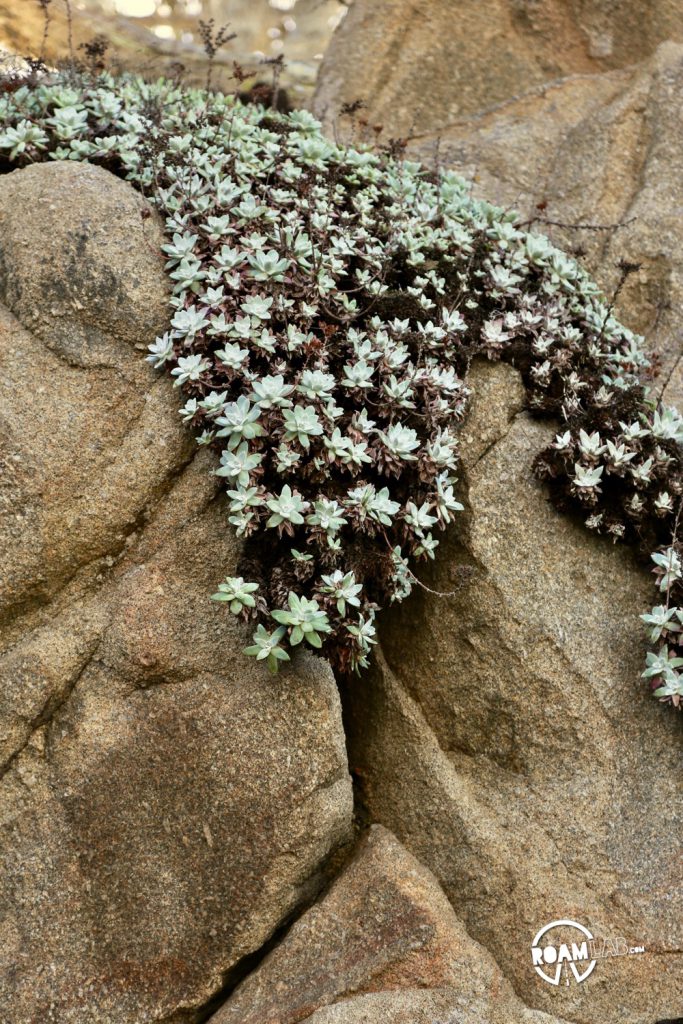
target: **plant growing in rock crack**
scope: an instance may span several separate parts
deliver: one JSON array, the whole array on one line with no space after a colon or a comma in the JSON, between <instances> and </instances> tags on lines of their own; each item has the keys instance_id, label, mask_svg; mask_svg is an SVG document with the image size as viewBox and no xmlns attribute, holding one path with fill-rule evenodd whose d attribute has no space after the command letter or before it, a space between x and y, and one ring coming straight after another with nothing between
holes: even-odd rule
<instances>
[{"instance_id":1,"label":"plant growing in rock crack","mask_svg":"<svg viewBox=\"0 0 683 1024\"><path fill-rule=\"evenodd\" d=\"M256 629L246 652L276 669L299 644L321 650L340 671L365 666L375 638L375 612L386 602L404 600L416 581L410 562L434 558L440 532L462 508L455 497L459 426L467 410L467 367L474 356L513 362L523 375L532 412L564 421L556 439L535 461L558 506L579 510L589 528L653 549L660 602L645 618L653 646L645 672L659 698L681 705L681 551L675 527L681 506L683 421L651 397L641 377L647 366L640 339L619 323L585 271L543 237L523 229L514 214L473 198L468 183L451 171L432 172L394 152L340 146L327 139L306 110L285 114L242 104L233 97L138 78L71 75L49 77L0 97L0 151L18 166L47 159L90 160L126 177L150 198L167 220L166 267L173 287L169 329L149 347L152 366L169 371L184 400L180 415L217 454L216 475L225 482L228 521L244 541L240 575L223 581L213 598Z\"/></svg>"}]
</instances>

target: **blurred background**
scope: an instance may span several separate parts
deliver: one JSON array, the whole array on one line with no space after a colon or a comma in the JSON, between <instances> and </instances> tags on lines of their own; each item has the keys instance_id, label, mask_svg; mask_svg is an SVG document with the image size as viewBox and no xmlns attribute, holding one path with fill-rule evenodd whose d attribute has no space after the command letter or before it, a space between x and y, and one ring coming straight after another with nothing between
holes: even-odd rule
<instances>
[{"instance_id":1,"label":"blurred background","mask_svg":"<svg viewBox=\"0 0 683 1024\"><path fill-rule=\"evenodd\" d=\"M110 41L109 62L118 62L121 66L160 72L175 63L183 63L187 78L202 85L206 70L206 60L198 29L199 20L214 19L216 28L227 24L237 36L217 54L214 86L226 85L235 59L259 80L268 81L272 72L262 61L283 55L286 63L281 82L299 102L312 92L319 64L331 34L345 16L350 0L71 0L71 26L72 46L76 49L100 33ZM69 55L69 22L65 0L0 0L0 47L13 54L37 56L41 50L46 8L50 23L45 58L52 63Z\"/></svg>"}]
</instances>

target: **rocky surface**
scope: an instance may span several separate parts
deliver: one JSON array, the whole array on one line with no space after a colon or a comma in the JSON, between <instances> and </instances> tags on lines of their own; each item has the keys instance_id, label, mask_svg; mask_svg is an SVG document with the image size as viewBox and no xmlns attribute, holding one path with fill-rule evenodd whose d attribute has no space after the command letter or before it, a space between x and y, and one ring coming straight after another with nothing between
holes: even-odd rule
<instances>
[{"instance_id":1,"label":"rocky surface","mask_svg":"<svg viewBox=\"0 0 683 1024\"><path fill-rule=\"evenodd\" d=\"M210 1024L295 1024L302 1021L361 1022L381 1024L391 1021L433 1021L435 1014L447 1015L448 1021L471 1024L552 1023L551 1017L524 1009L488 952L470 938L431 873L416 861L388 830L374 825L365 834L354 857L321 900L292 926L285 939L238 988Z\"/></svg>"},{"instance_id":2,"label":"rocky surface","mask_svg":"<svg viewBox=\"0 0 683 1024\"><path fill-rule=\"evenodd\" d=\"M683 336L679 327L683 310L683 277L681 271L681 211L683 207L683 159L680 145L683 103L683 52L679 3L649 5L645 16L640 3L584 5L581 24L593 13L605 18L608 8L630 42L621 59L607 62L614 70L590 73L591 67L578 64L557 69L553 65L508 85L509 63L488 60L482 67L483 86L468 108L452 112L449 102L460 102L461 91L453 87L454 66L469 76L473 65L465 50L456 60L447 48L461 44L456 23L441 32L432 23L420 45L407 33L400 49L371 48L375 35L389 41L420 5L397 0L390 15L383 5L359 1L334 38L322 68L315 106L320 115L329 109L329 92L344 98L363 96L368 104L362 116L382 123L385 137L408 135L410 154L455 167L474 182L475 191L491 201L518 208L522 221L529 220L564 248L576 251L609 294L621 279L621 261L638 265L620 290L615 308L627 324L647 335L648 345L660 355L662 371L656 386L661 390L668 383L667 400L683 404ZM439 96L403 77L403 69L416 63L447 96ZM567 5L541 5L547 17ZM565 50L566 32L551 36ZM429 61L420 62L426 45L431 46ZM534 10L542 18L540 5L515 5ZM498 32L501 21L491 21L490 32ZM620 70L618 65L639 60L643 62ZM448 5L434 4L429 11L445 10ZM483 21L486 5L476 5ZM599 225L595 231L575 225Z\"/></svg>"},{"instance_id":3,"label":"rocky surface","mask_svg":"<svg viewBox=\"0 0 683 1024\"><path fill-rule=\"evenodd\" d=\"M630 552L601 541L553 511L531 473L531 462L553 431L522 413L522 387L513 369L501 366L474 367L475 401L464 439L466 515L440 550L430 588L457 595L443 599L424 592L383 620L382 649L370 681L349 684L346 695L350 758L367 816L384 823L436 874L471 935L489 949L526 1003L585 1023L677 1019L683 1007L680 754L681 724L652 703L639 678L644 650L638 616L651 600L651 583ZM447 5L359 1L327 51L316 106L330 121L331 97L367 99L364 118L383 123L385 136L408 135L410 154L454 166L473 179L477 193L519 211L562 245L580 253L609 293L622 276L621 260L636 264L618 293L617 312L646 335L663 368L653 387L671 402L683 398L681 250L683 47L666 39L681 39L677 5L582 5L478 4L464 12L481 20L479 33L464 19L445 25ZM553 989L532 974L527 947L537 928L560 915L581 921L600 936L619 935L648 949L647 955L602 961L585 984ZM593 46L587 29L601 21L612 48Z\"/></svg>"},{"instance_id":4,"label":"rocky surface","mask_svg":"<svg viewBox=\"0 0 683 1024\"><path fill-rule=\"evenodd\" d=\"M154 218L142 219L143 202L130 187L103 170L87 165L56 162L0 176L0 300L18 316L0 310L2 401L2 474L0 530L6 555L0 586L0 623L16 611L47 601L79 571L103 559L118 555L191 457L192 441L181 424L168 382L152 374L134 345L144 346L167 322L167 289L159 247L162 231Z\"/></svg>"},{"instance_id":5,"label":"rocky surface","mask_svg":"<svg viewBox=\"0 0 683 1024\"><path fill-rule=\"evenodd\" d=\"M0 177L0 539L5 556L0 584L0 1017L16 1024L187 1024L253 967L214 1020L323 1024L596 1024L646 1024L680 1017L683 1000L681 849L680 720L651 700L639 678L644 649L638 616L651 600L651 581L632 553L596 538L552 509L530 463L554 430L524 414L520 380L509 366L474 366L475 401L464 433L463 514L425 582L450 598L421 591L382 619L382 647L370 674L343 684L346 729L361 822L377 821L330 889L314 902L350 839L351 797L337 691L323 662L302 658L275 681L239 656L245 636L207 597L238 556L204 454L194 456L170 383L152 372L138 353L167 318L158 225L129 187L90 166L55 164ZM331 125L342 101L365 98L369 123L383 122L385 136L409 135L412 154L458 166L482 195L510 206L583 256L608 290L619 280L622 259L639 264L618 293L617 311L660 351L663 371L654 386L674 402L683 396L681 251L683 50L681 28L679 3L537 3L500 0L460 5L458 19L445 3L356 0L325 61L316 105ZM599 936L646 946L646 955L601 960L586 983L552 988L533 974L529 945L537 929L560 915L578 920ZM261 964L251 960L282 924L312 903Z\"/></svg>"},{"instance_id":6,"label":"rocky surface","mask_svg":"<svg viewBox=\"0 0 683 1024\"><path fill-rule=\"evenodd\" d=\"M470 935L487 948L526 1004L574 1021L636 1024L676 1016L683 1004L683 892L680 885L681 803L681 722L652 701L639 679L643 648L638 616L651 597L650 581L629 550L611 545L555 511L531 473L532 458L552 437L553 429L521 412L522 388L515 370L501 364L474 366L471 377L476 397L464 434L466 513L440 550L435 569L426 581L433 590L457 594L439 598L423 591L382 619L382 651L369 679L348 684L346 696L349 755L366 815L385 824L438 878ZM645 945L648 954L602 961L585 984L554 988L535 976L530 961L530 941L539 928L560 916L579 921L601 937L623 936L630 945Z\"/></svg>"},{"instance_id":7,"label":"rocky surface","mask_svg":"<svg viewBox=\"0 0 683 1024\"><path fill-rule=\"evenodd\" d=\"M255 951L321 883L329 856L349 839L352 803L337 689L324 661L302 658L277 680L239 655L246 636L208 596L235 562L237 552L205 453L192 460L190 443L178 426L178 399L168 381L157 377L135 349L148 343L152 315L161 317L165 299L154 220L143 222L133 189L90 167L54 164L0 177L4 293L23 322L0 308L1 405L4 584L0 663L0 1018L17 1024L138 1024L142 1020L180 1024L215 994L244 956ZM41 281L51 278L55 313L41 299ZM43 240L52 264L43 263Z\"/></svg>"},{"instance_id":8,"label":"rocky surface","mask_svg":"<svg viewBox=\"0 0 683 1024\"><path fill-rule=\"evenodd\" d=\"M316 1011L306 1019L306 1024L564 1024L559 1019L543 1013L521 1009L517 1002L503 1003L501 1015L491 1012L490 1000L486 999L481 1002L462 996L454 989L400 989L354 996Z\"/></svg>"},{"instance_id":9,"label":"rocky surface","mask_svg":"<svg viewBox=\"0 0 683 1024\"><path fill-rule=\"evenodd\" d=\"M57 161L27 167L20 172L3 176L0 187L0 299L11 312L56 355L79 368L117 367L127 358L131 361L131 347L165 329L168 318L168 286L160 246L163 241L162 226L145 200L126 183L101 168L86 163Z\"/></svg>"},{"instance_id":10,"label":"rocky surface","mask_svg":"<svg viewBox=\"0 0 683 1024\"><path fill-rule=\"evenodd\" d=\"M511 98L563 76L583 76L636 63L654 51L660 42L683 38L679 0L653 0L645 14L642 0L630 0L617 4L610 0L463 0L455 10L450 0L355 0L349 15L330 42L319 76L315 105L330 125L338 120L342 104L363 100L370 123L380 122L389 135L413 135L416 131L449 132L452 121L509 103Z\"/></svg>"}]
</instances>

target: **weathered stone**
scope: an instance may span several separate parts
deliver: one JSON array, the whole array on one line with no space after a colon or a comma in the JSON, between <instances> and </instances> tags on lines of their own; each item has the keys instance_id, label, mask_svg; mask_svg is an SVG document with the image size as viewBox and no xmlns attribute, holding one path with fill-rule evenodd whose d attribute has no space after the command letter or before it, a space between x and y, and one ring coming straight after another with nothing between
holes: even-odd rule
<instances>
[{"instance_id":1,"label":"weathered stone","mask_svg":"<svg viewBox=\"0 0 683 1024\"><path fill-rule=\"evenodd\" d=\"M310 900L324 878L328 857L350 836L352 801L337 691L329 668L319 659L300 657L277 680L241 654L248 632L208 598L218 582L234 569L239 552L206 450L191 458L193 442L179 424L177 392L131 347L152 341L143 307L148 298L160 314L166 304L156 256L127 250L123 237L140 229L139 206L131 187L99 171L84 179L81 166L43 166L0 178L0 201L9 227L1 242L15 296L18 313L47 332L38 292L28 274L32 251L19 252L22 236L31 247L53 231L63 239L49 238L57 279L72 253L69 224L90 223L85 256L70 265L69 295L89 297L83 309L62 304L59 339L40 340L0 306L3 453L2 500L4 614L0 642L0 1020L22 1024L138 1024L142 1021L189 1022L245 955L258 949L302 901ZM104 295L101 330L88 288L104 264L117 286L117 337L105 333L115 311ZM35 198L53 190L56 173L64 222L57 228L52 210L27 200L22 180ZM109 193L119 217L109 249L97 244ZM26 223L18 223L19 197Z\"/></svg>"},{"instance_id":2,"label":"weathered stone","mask_svg":"<svg viewBox=\"0 0 683 1024\"><path fill-rule=\"evenodd\" d=\"M645 649L639 615L652 601L651 581L629 552L601 541L553 511L530 471L533 458L553 432L521 412L521 386L514 371L500 366L474 370L474 411L464 430L465 495L468 511L441 550L428 584L441 592L462 588L452 599L417 593L404 607L385 616L379 657L370 684L348 686L350 754L369 816L388 825L436 873L470 933L491 951L526 1002L578 1021L654 1021L680 1014L682 893L679 856L681 840L680 722L655 705L639 677ZM341 100L364 96L368 121L383 121L385 136L408 134L410 155L452 166L474 180L478 195L521 210L521 219L550 232L559 245L579 249L610 295L620 280L623 260L639 265L618 290L617 311L660 355L663 371L653 387L670 401L680 400L682 383L681 172L680 144L683 89L683 47L669 41L648 57L656 42L679 32L649 22L639 4L611 8L632 43L614 51L611 67L647 56L642 66L586 74L608 64L597 54L588 66L550 64L516 88L508 80L512 63L478 63L464 47L447 57L463 29L433 30L443 6L432 4L423 28L411 33L418 6L360 3L336 37L321 79L318 110L328 103L330 82ZM560 916L576 918L602 936L621 936L650 950L645 956L602 961L585 984L553 989L531 971L528 946L538 927ZM464 102L452 88L454 67L474 83ZM539 19L556 11L555 5L544 5ZM486 42L502 23L493 18ZM391 47L403 33L403 53ZM648 7L656 24L662 7ZM431 46L432 63L419 61ZM476 5L484 19L491 5Z\"/></svg>"},{"instance_id":3,"label":"weathered stone","mask_svg":"<svg viewBox=\"0 0 683 1024\"><path fill-rule=\"evenodd\" d=\"M545 0L464 0L455 7L446 0L355 0L349 14L333 37L321 67L314 106L328 124L344 125L338 116L343 103L363 100L369 124L381 123L388 135L403 136L425 131L448 132L453 121L507 104L511 99L553 79L623 67L645 58L664 40L683 39L680 5L676 0L657 0L644 7L642 0L632 0L616 5L610 0Z\"/></svg>"},{"instance_id":4,"label":"weathered stone","mask_svg":"<svg viewBox=\"0 0 683 1024\"><path fill-rule=\"evenodd\" d=\"M157 215L142 220L143 201L129 185L95 166L61 162L29 167L0 177L0 290L24 325L0 305L0 458L3 469L0 486L0 537L6 554L0 581L0 622L7 622L10 612L35 607L69 584L79 573L101 571L105 561L118 557L192 455L193 442L181 424L171 383L153 371L132 347L144 348L168 322L167 283L159 250L163 235Z\"/></svg>"},{"instance_id":5,"label":"weathered stone","mask_svg":"<svg viewBox=\"0 0 683 1024\"><path fill-rule=\"evenodd\" d=\"M0 308L3 469L4 608L0 696L0 1018L16 1024L182 1024L321 882L329 854L349 836L350 795L336 693L321 662L300 661L275 682L240 659L245 636L206 596L239 557L208 471L208 452L195 459L178 423L176 395L131 351L164 327L166 284L157 254L160 226L130 189L97 169L71 165L31 169L0 178L0 288L20 321ZM421 592L384 619L376 668L346 691L351 750L365 812L388 826L438 876L458 916L423 869L392 839L377 829L326 897L307 912L221 1011L328 1024L506 1024L550 1020L512 997L509 981L526 1003L582 1024L641 1024L679 1016L681 1007L680 722L652 701L639 678L644 648L638 615L651 600L651 582L630 553L599 540L552 510L529 465L552 431L523 413L520 381L509 367L474 367L475 402L463 439L467 512L443 547L429 586L458 594L442 600ZM663 350L667 397L681 389L680 278L682 48L668 43L642 67L617 70L680 30L679 4L607 5L476 4L443 21L445 6L359 2L337 42L348 48L343 84L334 52L324 71L318 100L330 116L342 101L363 95L388 135L410 134L412 152L474 172L481 195L522 209L522 219L624 225L611 232L549 226L559 243L580 246L608 289L615 285L620 257L641 264L619 291L619 313ZM585 984L551 988L533 974L529 943L541 924L566 914L605 936L645 945L646 955L601 961ZM505 24L514 52L502 68L498 27Z\"/></svg>"},{"instance_id":6,"label":"weathered stone","mask_svg":"<svg viewBox=\"0 0 683 1024\"><path fill-rule=\"evenodd\" d=\"M168 321L168 287L160 245L163 239L161 223L144 199L126 183L92 164L64 161L57 161L28 167L0 177L0 298L26 328L45 342L49 348L76 366L114 367L127 356L127 345L140 343L165 329Z\"/></svg>"},{"instance_id":7,"label":"weathered stone","mask_svg":"<svg viewBox=\"0 0 683 1024\"><path fill-rule=\"evenodd\" d=\"M3 962L0 969L0 1017L16 1024L32 1024L37 1020L59 1024L136 1024L141 1020L186 1020L220 988L224 976L246 955L258 949L304 898L309 899L320 882L319 870L329 853L346 838L352 808L336 689L331 674L320 661L302 658L274 683L266 670L245 668L217 615L194 616L196 601L186 567L175 567L171 577L153 573L157 615L147 621L149 631L175 629L178 638L201 649L215 635L212 663L168 670L158 652L152 665L148 646L134 647L122 658L118 637L107 634L61 707L12 759L0 785ZM191 592L185 619L169 615L164 594L175 587ZM130 608L123 606L112 632L123 631ZM195 587L211 585L208 575L197 580Z\"/></svg>"},{"instance_id":8,"label":"weathered stone","mask_svg":"<svg viewBox=\"0 0 683 1024\"><path fill-rule=\"evenodd\" d=\"M365 116L383 121L385 136L408 135L411 156L453 167L474 180L476 193L491 201L520 210L520 219L547 233L563 248L575 249L609 295L620 282L622 261L639 266L619 289L616 310L628 325L646 335L648 346L659 355L662 372L654 386L661 391L672 376L666 400L683 403L683 339L679 326L683 312L683 275L681 271L681 211L683 207L683 159L679 142L683 128L683 45L666 42L640 66L598 74L576 74L554 80L548 71L538 86L505 90L496 104L482 95L465 117L453 118L448 97L433 96L427 88L404 87L392 54L381 47L371 61L365 47L372 39L361 29L370 18L377 34L389 40L404 22L389 17L382 4L358 4L338 32L326 58L339 96L366 91L371 105ZM667 5L652 5L645 17L638 3L613 9L615 18L624 18L632 39L629 61L648 56L655 42L668 37L654 26ZM443 74L426 64L435 82L447 82L452 63L440 54L439 45L450 46L455 28L449 32L429 34L435 65L443 61ZM377 74L390 94L396 89L401 101L381 106L382 91L372 86L373 61L379 63ZM500 62L489 61L483 71L485 87L494 95L500 72ZM325 104L327 75L321 74L317 109ZM661 24L671 38L680 38L680 26L672 32L668 12ZM467 76L471 66L463 55L458 65ZM637 13L640 36L629 19ZM571 225L598 225L600 229L578 228Z\"/></svg>"},{"instance_id":9,"label":"weathered stone","mask_svg":"<svg viewBox=\"0 0 683 1024\"><path fill-rule=\"evenodd\" d=\"M683 45L664 44L646 64L633 70L551 85L541 94L508 104L496 115L446 133L441 149L442 159L478 175L478 189L496 201L518 205L524 218L542 217L566 225L620 225L612 230L596 230L538 224L539 230L549 230L560 245L567 248L579 247L584 261L609 295L619 285L624 261L637 268L619 289L616 310L628 325L645 335L648 347L659 354L661 373L654 386L660 392L674 374L666 398L679 404L683 399L680 361L683 345L679 324L683 310L683 275L681 271L681 211L683 207L683 160L678 143L683 126ZM415 144L425 157L433 144L424 138ZM546 205L542 213L535 207L539 202Z\"/></svg>"},{"instance_id":10,"label":"weathered stone","mask_svg":"<svg viewBox=\"0 0 683 1024\"><path fill-rule=\"evenodd\" d=\"M510 1004L504 1004L500 1013L491 1011L490 1001L472 999L453 989L414 989L387 991L355 996L316 1011L306 1019L305 1024L564 1024L560 1019L540 1012L517 1008Z\"/></svg>"},{"instance_id":11,"label":"weathered stone","mask_svg":"<svg viewBox=\"0 0 683 1024\"><path fill-rule=\"evenodd\" d=\"M469 933L490 951L525 1003L575 1021L631 1024L677 1016L683 997L683 893L680 882L681 810L680 762L681 721L654 702L640 679L644 648L638 616L652 598L651 582L630 551L601 540L552 508L530 468L534 455L552 438L553 428L519 412L520 386L515 370L503 365L473 367L472 386L488 399L475 402L465 432L472 440L488 436L465 461L465 515L444 543L428 585L439 592L458 591L442 599L420 590L404 606L384 616L381 634L383 651L369 680L347 685L349 762L357 773L367 813L393 830L406 846L435 872ZM534 974L530 954L531 939L545 923L564 917L579 921L601 938L623 936L629 945L645 945L648 954L602 961L584 984L553 988ZM509 417L497 413L499 440L490 440L489 401L495 409L509 400Z\"/></svg>"},{"instance_id":12,"label":"weathered stone","mask_svg":"<svg viewBox=\"0 0 683 1024\"><path fill-rule=\"evenodd\" d=\"M489 954L469 937L434 878L387 830L375 825L364 835L356 854L326 895L294 924L283 941L239 987L213 1019L211 1024L295 1024L302 1021L434 1021L434 1012L447 1012L449 1022L552 1022L548 1016L527 1011L517 999Z\"/></svg>"},{"instance_id":13,"label":"weathered stone","mask_svg":"<svg viewBox=\"0 0 683 1024\"><path fill-rule=\"evenodd\" d=\"M111 366L85 367L72 364L23 327L0 306L0 459L4 468L0 485L0 543L5 553L0 583L0 622L7 623L9 615L45 602L80 572L100 572L104 561L118 557L192 455L192 439L181 423L170 381L156 377L150 367L129 346ZM141 332L138 339L148 342L154 338Z\"/></svg>"}]
</instances>

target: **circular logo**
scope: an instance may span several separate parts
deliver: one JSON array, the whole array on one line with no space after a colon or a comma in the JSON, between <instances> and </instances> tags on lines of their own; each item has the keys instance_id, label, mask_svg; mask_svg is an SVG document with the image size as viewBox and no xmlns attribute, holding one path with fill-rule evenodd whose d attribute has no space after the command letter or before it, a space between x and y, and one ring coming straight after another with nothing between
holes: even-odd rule
<instances>
[{"instance_id":1,"label":"circular logo","mask_svg":"<svg viewBox=\"0 0 683 1024\"><path fill-rule=\"evenodd\" d=\"M596 962L591 956L589 941L594 939L592 933L582 925L567 919L554 921L540 929L533 940L531 948L533 965L536 972L547 983L558 986L564 969L567 984L569 984L570 971L578 984L585 981L594 969ZM550 933L555 929L562 929L559 941L553 942ZM571 935L572 928L577 934Z\"/></svg>"}]
</instances>

